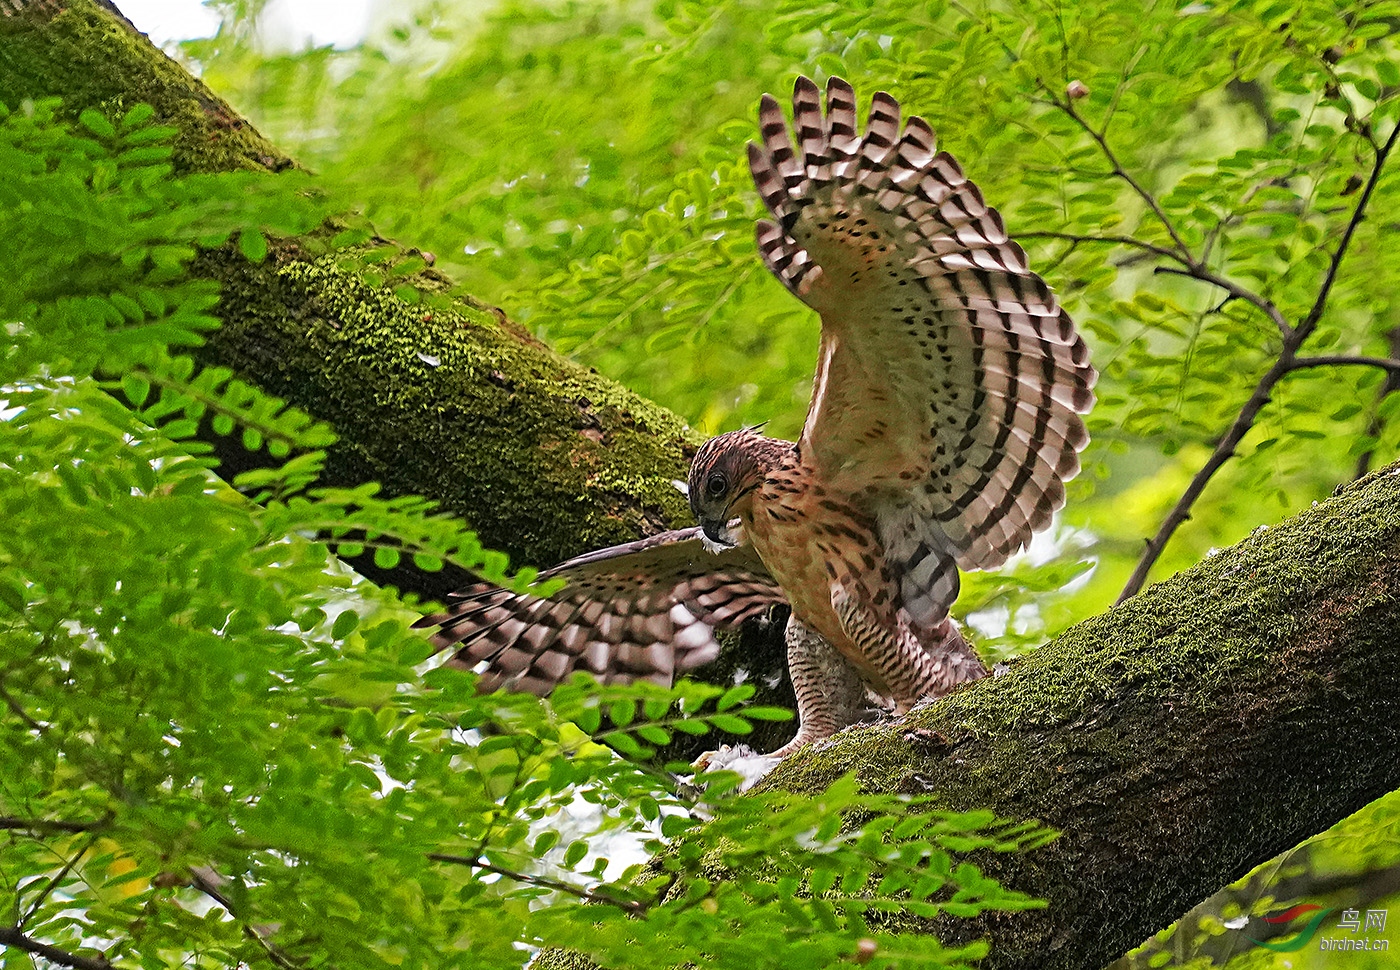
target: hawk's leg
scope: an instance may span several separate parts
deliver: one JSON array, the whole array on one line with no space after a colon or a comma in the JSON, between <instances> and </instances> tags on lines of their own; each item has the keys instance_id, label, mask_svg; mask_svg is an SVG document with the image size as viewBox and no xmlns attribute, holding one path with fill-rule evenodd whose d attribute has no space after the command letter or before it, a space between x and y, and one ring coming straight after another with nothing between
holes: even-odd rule
<instances>
[{"instance_id":1,"label":"hawk's leg","mask_svg":"<svg viewBox=\"0 0 1400 970\"><path fill-rule=\"evenodd\" d=\"M933 658L941 676L938 682L923 695L925 699L937 698L947 693L959 684L978 680L988 675L988 669L983 663L973 647L966 641L951 617L947 617L931 631L918 638L926 652ZM901 623L901 634L907 633Z\"/></svg>"},{"instance_id":2,"label":"hawk's leg","mask_svg":"<svg viewBox=\"0 0 1400 970\"><path fill-rule=\"evenodd\" d=\"M746 790L759 781L783 759L808 743L829 737L844 728L888 712L888 706L882 706L865 684L855 668L839 650L792 615L786 629L789 671L796 697L799 728L796 736L787 744L768 754L759 755L746 745L723 746L717 751L706 752L696 760L695 766L703 770L728 770L738 772L744 778L739 790Z\"/></svg>"},{"instance_id":3,"label":"hawk's leg","mask_svg":"<svg viewBox=\"0 0 1400 970\"><path fill-rule=\"evenodd\" d=\"M860 598L858 586L832 582L831 603L844 632L861 653L861 660L875 674L894 700L896 713L906 713L921 699L941 697L958 684L986 676L986 669L949 617L921 636L914 631L903 614L899 616L894 634L886 622Z\"/></svg>"},{"instance_id":4,"label":"hawk's leg","mask_svg":"<svg viewBox=\"0 0 1400 970\"><path fill-rule=\"evenodd\" d=\"M868 718L872 711L867 688L854 666L828 641L802 623L795 614L790 617L786 630L788 668L796 697L799 728L797 735L787 744L771 754L783 758L809 742L826 738L845 728Z\"/></svg>"}]
</instances>

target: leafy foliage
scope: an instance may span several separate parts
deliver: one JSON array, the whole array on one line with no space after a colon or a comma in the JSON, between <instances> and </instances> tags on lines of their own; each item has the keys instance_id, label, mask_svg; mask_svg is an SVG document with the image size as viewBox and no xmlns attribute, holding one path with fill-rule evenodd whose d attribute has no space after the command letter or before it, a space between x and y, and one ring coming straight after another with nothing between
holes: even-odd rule
<instances>
[{"instance_id":1,"label":"leafy foliage","mask_svg":"<svg viewBox=\"0 0 1400 970\"><path fill-rule=\"evenodd\" d=\"M550 698L476 694L475 675L446 667L423 672L430 649L395 596L355 580L330 555L372 548L381 566L410 553L424 569L450 561L522 589L534 573L505 576L505 560L416 497L380 499L373 484L350 490L313 487L332 431L217 368L199 370L184 352L216 324L216 290L183 270L198 246L234 245L250 260L269 258L272 237L318 227L328 210L304 177L236 175L171 177L168 136L141 106L114 120L93 110L66 126L55 103L37 103L0 116L0 265L9 284L0 295L9 341L0 360L0 520L0 890L5 966L406 966L521 967L536 946L568 946L606 957L613 966L823 966L859 950L872 966L963 967L985 947L953 948L885 926L889 914L961 916L1038 904L989 880L958 854L1031 848L1049 836L1037 826L938 812L922 801L859 796L849 780L818 797L732 798L733 776L707 778L712 825L698 827L669 775L616 756L647 757L676 733L749 732L753 720L788 717L787 711L743 706L751 688L566 685ZM203 424L277 460L228 487L212 476ZM601 840L621 832L667 851L659 871L609 864ZM715 880L715 867L747 867L760 856L768 866L736 883Z\"/></svg>"}]
</instances>

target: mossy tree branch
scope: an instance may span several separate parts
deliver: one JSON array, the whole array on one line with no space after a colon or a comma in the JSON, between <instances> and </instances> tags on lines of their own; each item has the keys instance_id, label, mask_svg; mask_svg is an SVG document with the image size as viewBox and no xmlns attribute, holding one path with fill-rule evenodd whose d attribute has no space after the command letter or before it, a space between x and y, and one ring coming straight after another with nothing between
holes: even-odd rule
<instances>
[{"instance_id":1,"label":"mossy tree branch","mask_svg":"<svg viewBox=\"0 0 1400 970\"><path fill-rule=\"evenodd\" d=\"M870 789L940 793L950 808L991 807L1004 816L1039 818L1066 833L1059 841L1030 855L981 859L986 870L1015 888L1048 898L1049 909L936 926L949 941L990 934L995 967L1098 967L1234 877L1400 785L1400 765L1393 756L1400 729L1400 478L1388 471L1349 488L1334 499L1076 628L1008 672L885 728L850 731L822 750L804 752L783 765L769 784L813 790L852 768ZM225 325L204 350L206 362L221 364L333 425L342 437L327 465L328 482L349 486L369 479L438 499L520 562L547 563L570 553L675 525L685 513L668 479L680 476L695 440L676 417L552 353L488 308L463 299L451 312L424 313L285 240L257 267L223 251L203 255L196 270L222 282ZM0 101L59 94L72 109L150 102L180 133L176 159L184 172L256 167L274 171L292 164L230 109L95 0L3 0L0 19ZM780 637L754 634L741 650L749 667L764 647L781 657ZM433 595L438 589L395 574L399 586ZM429 274L423 287L446 285Z\"/></svg>"}]
</instances>

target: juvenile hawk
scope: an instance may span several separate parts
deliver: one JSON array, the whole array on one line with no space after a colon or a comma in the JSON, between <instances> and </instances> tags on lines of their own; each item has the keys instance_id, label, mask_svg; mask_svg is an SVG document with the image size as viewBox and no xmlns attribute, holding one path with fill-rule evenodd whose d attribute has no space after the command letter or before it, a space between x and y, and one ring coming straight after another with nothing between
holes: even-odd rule
<instances>
[{"instance_id":1,"label":"juvenile hawk","mask_svg":"<svg viewBox=\"0 0 1400 970\"><path fill-rule=\"evenodd\" d=\"M950 156L936 151L933 131L921 118L910 117L901 135L899 104L885 92L875 94L864 136L858 135L853 88L832 77L824 117L817 87L805 77L796 81L792 133L776 100L765 95L760 110L762 144L748 146L754 182L774 220L757 223L757 246L769 270L822 318L820 353L812 402L799 442L770 439L751 429L721 435L702 446L689 473L689 499L700 526L590 553L543 574L567 578L566 588L547 600L479 584L457 593L448 611L422 622L442 626L434 641L468 666L488 662L484 686L508 685L543 693L578 669L612 681L647 678L669 683L674 674L712 660L719 650L713 633L784 601L790 604L789 661L798 703L800 734L780 754L839 729L852 719L851 685L867 684L902 710L986 672L949 617L962 569L997 567L1049 524L1088 438L1080 415L1090 410L1095 375L1083 340L992 209Z\"/></svg>"}]
</instances>

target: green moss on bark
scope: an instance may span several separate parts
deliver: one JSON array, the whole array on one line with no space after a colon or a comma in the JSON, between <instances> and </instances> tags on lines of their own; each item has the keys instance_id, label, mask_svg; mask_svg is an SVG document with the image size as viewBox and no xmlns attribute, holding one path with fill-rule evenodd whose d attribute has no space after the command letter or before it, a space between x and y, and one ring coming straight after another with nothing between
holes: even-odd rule
<instances>
[{"instance_id":1,"label":"green moss on bark","mask_svg":"<svg viewBox=\"0 0 1400 970\"><path fill-rule=\"evenodd\" d=\"M326 476L335 482L381 481L390 492L430 495L471 524L489 546L506 550L515 561L547 565L587 548L610 545L687 522L686 502L670 481L682 477L698 440L676 416L521 335L490 310L459 300L449 312L405 303L386 288L373 289L331 256L308 261L287 246L274 261L254 267L232 252L208 254L196 269L221 281L223 325L202 353L205 359L257 377L259 385L332 423L342 439L332 450Z\"/></svg>"},{"instance_id":2,"label":"green moss on bark","mask_svg":"<svg viewBox=\"0 0 1400 970\"><path fill-rule=\"evenodd\" d=\"M162 123L178 128L172 163L178 173L230 171L243 169L277 171L294 163L197 79L159 51L131 25L90 0L51 0L41 3L28 0L23 12L0 17L0 101L13 107L25 100L60 96L71 115L91 106L118 115L140 102L152 105Z\"/></svg>"}]
</instances>

